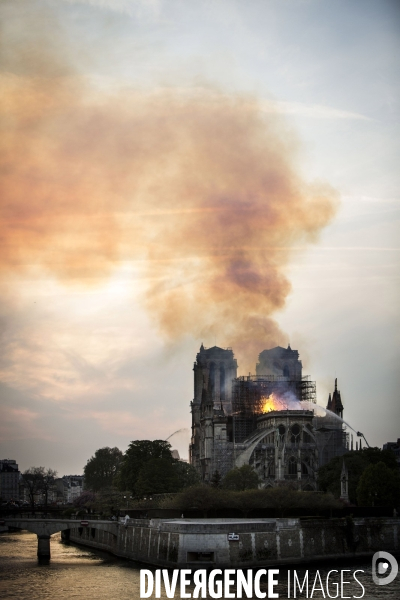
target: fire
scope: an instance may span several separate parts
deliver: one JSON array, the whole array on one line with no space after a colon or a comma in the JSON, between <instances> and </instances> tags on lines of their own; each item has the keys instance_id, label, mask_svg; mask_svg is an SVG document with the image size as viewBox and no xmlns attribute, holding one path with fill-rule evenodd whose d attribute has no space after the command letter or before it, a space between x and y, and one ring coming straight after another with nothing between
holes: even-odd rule
<instances>
[{"instance_id":1,"label":"fire","mask_svg":"<svg viewBox=\"0 0 400 600\"><path fill-rule=\"evenodd\" d=\"M267 413L273 411L279 410L283 410L287 409L287 404L274 393L273 393L266 397L261 397L262 403L262 413Z\"/></svg>"},{"instance_id":2,"label":"fire","mask_svg":"<svg viewBox=\"0 0 400 600\"><path fill-rule=\"evenodd\" d=\"M282 391L279 396L276 392L271 393L268 397L263 396L261 399L262 405L261 413L267 413L272 411L293 410L302 410L307 409L306 405L307 403L300 402L291 391Z\"/></svg>"}]
</instances>

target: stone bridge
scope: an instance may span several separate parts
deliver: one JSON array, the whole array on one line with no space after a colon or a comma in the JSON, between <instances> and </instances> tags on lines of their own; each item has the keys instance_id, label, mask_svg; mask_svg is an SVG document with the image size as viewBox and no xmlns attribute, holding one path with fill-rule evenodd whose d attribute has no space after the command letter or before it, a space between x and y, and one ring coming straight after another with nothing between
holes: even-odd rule
<instances>
[{"instance_id":1,"label":"stone bridge","mask_svg":"<svg viewBox=\"0 0 400 600\"><path fill-rule=\"evenodd\" d=\"M117 537L119 524L116 522L93 520L93 521L73 519L5 519L4 524L9 527L28 531L36 534L38 539L38 548L37 555L39 559L50 559L50 536L55 533L62 531L73 529L85 528L89 527L95 529L106 531Z\"/></svg>"}]
</instances>

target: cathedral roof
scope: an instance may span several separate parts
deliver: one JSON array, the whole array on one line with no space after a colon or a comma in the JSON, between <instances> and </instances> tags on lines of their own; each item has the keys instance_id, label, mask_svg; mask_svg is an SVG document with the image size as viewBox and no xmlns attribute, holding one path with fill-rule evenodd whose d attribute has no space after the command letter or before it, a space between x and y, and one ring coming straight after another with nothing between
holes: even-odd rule
<instances>
[{"instance_id":1,"label":"cathedral roof","mask_svg":"<svg viewBox=\"0 0 400 600\"><path fill-rule=\"evenodd\" d=\"M294 359L292 358L298 359L299 355L298 350L292 350L289 343L288 348L284 348L279 346L269 349L264 349L259 355L259 360L262 360L263 357L269 357L285 359Z\"/></svg>"},{"instance_id":2,"label":"cathedral roof","mask_svg":"<svg viewBox=\"0 0 400 600\"><path fill-rule=\"evenodd\" d=\"M226 357L228 354L231 358L233 356L233 352L231 348L221 348L217 346L214 346L210 348L205 348L202 343L199 353L207 358L211 358Z\"/></svg>"}]
</instances>

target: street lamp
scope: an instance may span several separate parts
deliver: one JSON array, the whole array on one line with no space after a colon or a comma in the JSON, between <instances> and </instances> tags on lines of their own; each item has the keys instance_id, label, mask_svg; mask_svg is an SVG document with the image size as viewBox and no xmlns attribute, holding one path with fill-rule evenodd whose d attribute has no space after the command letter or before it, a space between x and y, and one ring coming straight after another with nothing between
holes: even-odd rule
<instances>
[{"instance_id":1,"label":"street lamp","mask_svg":"<svg viewBox=\"0 0 400 600\"><path fill-rule=\"evenodd\" d=\"M126 507L128 510L129 499L133 499L133 496L129 496L129 497L124 495L124 500L126 500Z\"/></svg>"}]
</instances>

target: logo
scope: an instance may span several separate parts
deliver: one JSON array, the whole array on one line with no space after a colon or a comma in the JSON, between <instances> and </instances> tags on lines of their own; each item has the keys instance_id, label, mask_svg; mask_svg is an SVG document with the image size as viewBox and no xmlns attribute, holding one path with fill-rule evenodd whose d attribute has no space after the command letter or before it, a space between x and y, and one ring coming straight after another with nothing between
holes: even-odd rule
<instances>
[{"instance_id":1,"label":"logo","mask_svg":"<svg viewBox=\"0 0 400 600\"><path fill-rule=\"evenodd\" d=\"M392 582L396 577L398 573L398 564L396 560L389 552L379 551L374 554L372 561L372 576L373 582L377 585L386 585ZM383 577L381 576L387 573L387 575Z\"/></svg>"}]
</instances>

